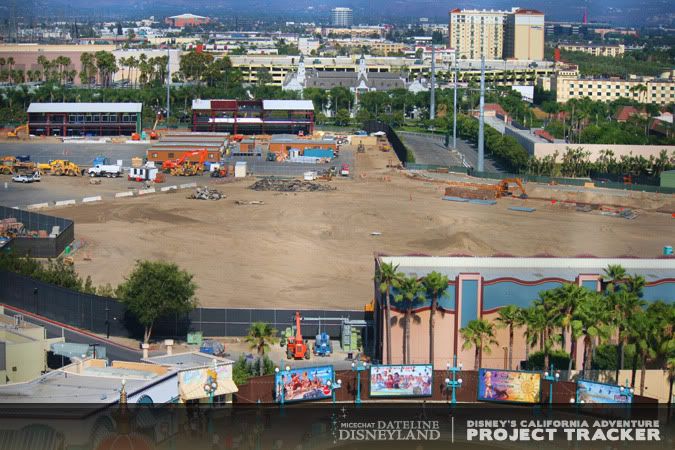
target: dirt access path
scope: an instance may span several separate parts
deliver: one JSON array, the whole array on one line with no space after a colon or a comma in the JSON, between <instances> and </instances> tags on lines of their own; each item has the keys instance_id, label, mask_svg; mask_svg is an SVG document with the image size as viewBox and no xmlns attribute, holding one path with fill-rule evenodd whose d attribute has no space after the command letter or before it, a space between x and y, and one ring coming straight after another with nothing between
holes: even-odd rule
<instances>
[{"instance_id":1,"label":"dirt access path","mask_svg":"<svg viewBox=\"0 0 675 450\"><path fill-rule=\"evenodd\" d=\"M255 181L251 179L214 185L229 197L219 201L188 200L184 191L141 198L126 199L49 211L76 220L76 237L87 245L75 254L77 270L84 276L90 275L96 284L119 283L138 259L158 259L175 262L195 275L200 303L204 306L307 308L361 308L373 298L373 257L375 253L399 254L416 253L439 255L463 253L477 255L504 253L519 255L551 254L562 256L589 254L600 256L634 255L643 257L660 255L662 246L674 241L673 219L666 214L642 213L635 221L564 210L544 201L503 199L495 207L442 201L443 185L410 179L387 167L394 154L370 150L357 156L354 180L337 179L330 182L335 191L294 193L256 192L247 188ZM530 214L507 210L513 205L526 205L538 209ZM237 205L236 200L263 201L264 205Z\"/></svg>"}]
</instances>

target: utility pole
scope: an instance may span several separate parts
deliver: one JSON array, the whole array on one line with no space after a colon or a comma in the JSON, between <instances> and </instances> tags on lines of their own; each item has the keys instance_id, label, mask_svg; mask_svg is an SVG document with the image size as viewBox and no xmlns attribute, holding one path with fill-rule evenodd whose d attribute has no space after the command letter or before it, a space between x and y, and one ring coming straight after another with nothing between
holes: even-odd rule
<instances>
[{"instance_id":1,"label":"utility pole","mask_svg":"<svg viewBox=\"0 0 675 450\"><path fill-rule=\"evenodd\" d=\"M454 82L453 105L453 149L457 148L456 144L457 124L457 101L458 79L458 73L459 75L457 56L459 55L455 49L454 62Z\"/></svg>"},{"instance_id":2,"label":"utility pole","mask_svg":"<svg viewBox=\"0 0 675 450\"><path fill-rule=\"evenodd\" d=\"M479 123L478 146L478 171L480 172L484 171L484 107L485 85L485 59L484 54L481 58L481 68L480 91L479 116Z\"/></svg>"},{"instance_id":3,"label":"utility pole","mask_svg":"<svg viewBox=\"0 0 675 450\"><path fill-rule=\"evenodd\" d=\"M430 120L435 120L435 46L432 40L431 49L431 76L430 99Z\"/></svg>"},{"instance_id":4,"label":"utility pole","mask_svg":"<svg viewBox=\"0 0 675 450\"><path fill-rule=\"evenodd\" d=\"M170 87L171 81L170 58L170 44L167 40L167 70L166 105L166 113L167 129L168 127L169 120L170 114Z\"/></svg>"}]
</instances>

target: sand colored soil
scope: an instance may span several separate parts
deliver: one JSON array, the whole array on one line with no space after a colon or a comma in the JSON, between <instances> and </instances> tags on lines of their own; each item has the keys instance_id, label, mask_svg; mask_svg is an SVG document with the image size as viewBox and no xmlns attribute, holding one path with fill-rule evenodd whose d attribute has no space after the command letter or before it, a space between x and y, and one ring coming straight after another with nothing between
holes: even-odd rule
<instances>
[{"instance_id":1,"label":"sand colored soil","mask_svg":"<svg viewBox=\"0 0 675 450\"><path fill-rule=\"evenodd\" d=\"M562 256L584 255L608 256L631 255L646 257L659 255L663 245L673 243L675 220L665 214L643 211L635 221L564 209L545 201L501 199L495 207L442 201L444 186L411 179L386 166L393 155L370 150L357 156L357 170L353 180L332 180L335 191L294 193L258 192L248 189L253 179L214 185L227 195L227 199L216 201L188 200L184 192L113 201L50 211L76 221L76 237L87 244L75 254L76 268L83 276L90 275L96 284L119 283L138 259L157 259L173 261L195 274L199 301L203 306L270 307L360 308L373 297L373 255L377 253L396 254L419 253L441 255L461 253L479 255L506 254L521 255L550 254ZM531 214L507 210L513 205L525 205L538 208ZM262 200L265 205L237 205L236 200Z\"/></svg>"}]
</instances>

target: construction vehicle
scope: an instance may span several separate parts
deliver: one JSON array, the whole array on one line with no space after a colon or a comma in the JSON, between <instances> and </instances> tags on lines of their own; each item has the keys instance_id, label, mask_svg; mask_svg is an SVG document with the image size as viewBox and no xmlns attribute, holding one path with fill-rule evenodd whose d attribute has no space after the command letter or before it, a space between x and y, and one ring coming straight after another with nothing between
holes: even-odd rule
<instances>
[{"instance_id":1,"label":"construction vehicle","mask_svg":"<svg viewBox=\"0 0 675 450\"><path fill-rule=\"evenodd\" d=\"M29 128L28 124L24 124L17 127L12 131L8 131L7 133L7 137L10 138L18 138L20 132L24 132L29 135Z\"/></svg>"},{"instance_id":2,"label":"construction vehicle","mask_svg":"<svg viewBox=\"0 0 675 450\"><path fill-rule=\"evenodd\" d=\"M5 156L0 159L0 174L9 175L13 175L19 172L33 172L35 169L35 164L31 162L20 159L14 156Z\"/></svg>"},{"instance_id":3,"label":"construction vehicle","mask_svg":"<svg viewBox=\"0 0 675 450\"><path fill-rule=\"evenodd\" d=\"M208 156L208 150L198 150L196 151L189 151L184 153L181 157L176 160L166 160L162 165L162 171L167 172L174 176L189 176L202 175L205 169L205 165L204 164ZM199 161L195 162L189 161L190 156L199 156Z\"/></svg>"},{"instance_id":4,"label":"construction vehicle","mask_svg":"<svg viewBox=\"0 0 675 450\"><path fill-rule=\"evenodd\" d=\"M453 181L446 182L452 187L446 188L445 196L451 196L486 199L494 199L509 196L516 196L514 191L511 188L511 184L515 184L519 188L520 192L519 198L524 199L529 198L522 183L522 180L518 178L506 178L501 180L496 184L488 184Z\"/></svg>"},{"instance_id":5,"label":"construction vehicle","mask_svg":"<svg viewBox=\"0 0 675 450\"><path fill-rule=\"evenodd\" d=\"M330 341L330 338L328 334L323 332L317 335L316 334L313 350L314 355L319 356L330 356L332 352L332 345Z\"/></svg>"},{"instance_id":6,"label":"construction vehicle","mask_svg":"<svg viewBox=\"0 0 675 450\"><path fill-rule=\"evenodd\" d=\"M224 166L218 167L216 168L212 171L210 176L216 178L223 178L227 177L228 173L228 169L226 165L222 165Z\"/></svg>"},{"instance_id":7,"label":"construction vehicle","mask_svg":"<svg viewBox=\"0 0 675 450\"><path fill-rule=\"evenodd\" d=\"M271 152L268 152L266 156L266 160L269 161L273 162L277 160L276 154L275 153L270 151Z\"/></svg>"},{"instance_id":8,"label":"construction vehicle","mask_svg":"<svg viewBox=\"0 0 675 450\"><path fill-rule=\"evenodd\" d=\"M153 126L148 135L150 139L151 140L155 140L159 139L159 134L156 130L157 126L160 122L164 120L164 116L161 112L157 114L156 119Z\"/></svg>"},{"instance_id":9,"label":"construction vehicle","mask_svg":"<svg viewBox=\"0 0 675 450\"><path fill-rule=\"evenodd\" d=\"M302 319L299 311L296 311L295 318L295 336L288 339L286 350L287 358L296 360L305 359L310 359L310 353L306 341L303 340L301 330L301 321Z\"/></svg>"},{"instance_id":10,"label":"construction vehicle","mask_svg":"<svg viewBox=\"0 0 675 450\"><path fill-rule=\"evenodd\" d=\"M49 170L51 175L60 176L78 176L83 175L84 171L80 169L78 165L67 160L53 160L49 162L50 169Z\"/></svg>"}]
</instances>

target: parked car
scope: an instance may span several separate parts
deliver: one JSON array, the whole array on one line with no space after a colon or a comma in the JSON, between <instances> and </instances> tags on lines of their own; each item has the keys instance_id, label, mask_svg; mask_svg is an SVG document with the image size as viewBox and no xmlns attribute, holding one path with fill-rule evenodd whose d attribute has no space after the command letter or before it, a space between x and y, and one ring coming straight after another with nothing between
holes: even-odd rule
<instances>
[{"instance_id":1,"label":"parked car","mask_svg":"<svg viewBox=\"0 0 675 450\"><path fill-rule=\"evenodd\" d=\"M13 182L30 183L35 182L39 182L41 178L39 172L34 172L36 173L30 174L32 175L24 174L15 175L12 179Z\"/></svg>"}]
</instances>

